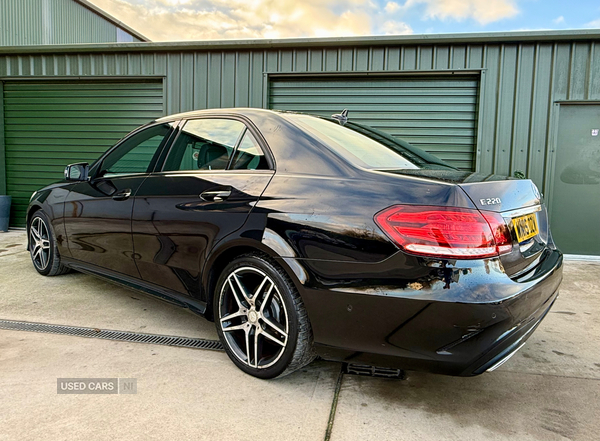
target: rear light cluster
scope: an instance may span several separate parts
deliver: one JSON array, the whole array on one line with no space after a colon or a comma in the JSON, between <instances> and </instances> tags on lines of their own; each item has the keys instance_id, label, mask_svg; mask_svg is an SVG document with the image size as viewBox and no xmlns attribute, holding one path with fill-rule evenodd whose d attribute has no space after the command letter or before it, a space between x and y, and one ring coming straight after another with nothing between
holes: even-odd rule
<instances>
[{"instance_id":1,"label":"rear light cluster","mask_svg":"<svg viewBox=\"0 0 600 441\"><path fill-rule=\"evenodd\" d=\"M410 253L427 256L461 259L492 257L511 251L512 243L510 232L501 214L492 212L481 212L475 209L466 209L451 207L419 206L411 205L396 205L383 210L375 215L374 220L393 242Z\"/></svg>"}]
</instances>

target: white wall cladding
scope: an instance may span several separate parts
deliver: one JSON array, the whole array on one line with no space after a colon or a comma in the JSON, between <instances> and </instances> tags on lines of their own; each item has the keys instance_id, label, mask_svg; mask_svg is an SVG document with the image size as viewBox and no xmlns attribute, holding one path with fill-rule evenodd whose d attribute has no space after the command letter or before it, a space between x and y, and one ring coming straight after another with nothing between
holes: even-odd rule
<instances>
[{"instance_id":1,"label":"white wall cladding","mask_svg":"<svg viewBox=\"0 0 600 441\"><path fill-rule=\"evenodd\" d=\"M551 140L554 135L554 102L562 100L600 100L600 43L592 41L479 44L356 46L344 46L341 40L339 48L262 49L159 52L144 51L68 54L0 55L0 76L8 80L26 77L90 77L165 76L166 113L214 107L264 107L268 105L266 74L305 73L380 73L415 74L432 72L469 71L481 72L479 135L477 145L477 169L486 173L510 174L522 170L542 188L546 189L552 166Z\"/></svg>"}]
</instances>

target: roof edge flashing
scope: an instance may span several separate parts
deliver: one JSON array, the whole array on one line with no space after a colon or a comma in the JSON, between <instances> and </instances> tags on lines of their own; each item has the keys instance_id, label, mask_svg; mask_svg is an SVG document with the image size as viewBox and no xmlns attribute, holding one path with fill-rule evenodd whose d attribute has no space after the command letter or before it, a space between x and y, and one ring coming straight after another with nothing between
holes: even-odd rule
<instances>
[{"instance_id":1,"label":"roof edge flashing","mask_svg":"<svg viewBox=\"0 0 600 441\"><path fill-rule=\"evenodd\" d=\"M57 53L98 52L190 51L207 50L254 49L332 47L343 45L358 46L421 45L446 44L463 44L512 43L554 41L583 41L600 40L600 29L582 29L577 30L545 31L522 31L475 33L437 34L420 34L389 36L370 36L348 37L268 39L224 40L157 42L119 43L103 43L59 45L15 46L0 47L0 54L19 53L19 54L48 52ZM75 0L81 2L86 0ZM127 26L121 23L120 26Z\"/></svg>"},{"instance_id":2,"label":"roof edge flashing","mask_svg":"<svg viewBox=\"0 0 600 441\"><path fill-rule=\"evenodd\" d=\"M96 14L108 21L119 28L144 42L151 42L151 40L145 36L121 21L117 19L102 9L87 0L73 0L77 3Z\"/></svg>"}]
</instances>

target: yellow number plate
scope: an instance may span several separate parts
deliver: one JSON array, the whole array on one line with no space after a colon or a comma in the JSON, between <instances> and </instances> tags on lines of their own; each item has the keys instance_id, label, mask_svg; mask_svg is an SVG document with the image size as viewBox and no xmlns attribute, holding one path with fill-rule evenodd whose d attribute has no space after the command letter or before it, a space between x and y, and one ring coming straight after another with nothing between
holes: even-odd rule
<instances>
[{"instance_id":1,"label":"yellow number plate","mask_svg":"<svg viewBox=\"0 0 600 441\"><path fill-rule=\"evenodd\" d=\"M538 234L539 231L538 226L536 214L532 213L527 215L522 216L512 219L513 226L519 243L531 238Z\"/></svg>"}]
</instances>

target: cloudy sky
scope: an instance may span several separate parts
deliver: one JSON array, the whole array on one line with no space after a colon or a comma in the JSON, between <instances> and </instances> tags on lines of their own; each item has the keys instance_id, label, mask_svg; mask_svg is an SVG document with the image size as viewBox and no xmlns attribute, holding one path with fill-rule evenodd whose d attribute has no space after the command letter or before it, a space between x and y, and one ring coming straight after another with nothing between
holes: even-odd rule
<instances>
[{"instance_id":1,"label":"cloudy sky","mask_svg":"<svg viewBox=\"0 0 600 441\"><path fill-rule=\"evenodd\" d=\"M352 0L89 0L154 41L167 41L223 39L312 37L467 32L553 29L600 28L600 2L595 0Z\"/></svg>"}]
</instances>

